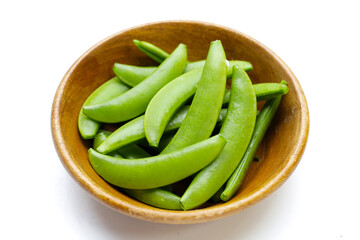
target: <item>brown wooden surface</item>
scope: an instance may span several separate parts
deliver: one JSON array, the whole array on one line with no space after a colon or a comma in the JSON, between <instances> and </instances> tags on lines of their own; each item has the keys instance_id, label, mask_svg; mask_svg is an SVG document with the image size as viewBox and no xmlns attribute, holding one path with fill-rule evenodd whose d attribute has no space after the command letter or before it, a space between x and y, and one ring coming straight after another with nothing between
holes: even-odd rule
<instances>
[{"instance_id":1,"label":"brown wooden surface","mask_svg":"<svg viewBox=\"0 0 360 240\"><path fill-rule=\"evenodd\" d=\"M309 128L309 117L307 103L299 82L283 61L270 50L252 38L234 30L221 26L201 22L179 21L170 21L147 24L126 30L113 35L95 45L80 57L67 72L60 84L54 98L51 121L53 138L57 152L64 166L72 177L98 200L117 211L127 215L149 221L167 223L193 223L204 222L219 219L236 213L256 203L267 196L279 187L291 174L299 162L306 145ZM156 64L132 44L132 39L148 41L170 52L180 43L185 43L188 47L188 57L190 61L205 59L211 41L218 39L222 41L228 59L251 61L255 69L248 74L254 83L287 81L290 89L289 93L284 97L273 122L258 152L261 160L253 163L245 180L235 197L228 202L190 211L171 211L158 209L136 201L114 189L95 173L88 160L88 150L91 142L82 140L77 128L77 120L80 109L87 96L100 85L113 76L112 67L115 62L138 65L149 65Z\"/></svg>"}]
</instances>

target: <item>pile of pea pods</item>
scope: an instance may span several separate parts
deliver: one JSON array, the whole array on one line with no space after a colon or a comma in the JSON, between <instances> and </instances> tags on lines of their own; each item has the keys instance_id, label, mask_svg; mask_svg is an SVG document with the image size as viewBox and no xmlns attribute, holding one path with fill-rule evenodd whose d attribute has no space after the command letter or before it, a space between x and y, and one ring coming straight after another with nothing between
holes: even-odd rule
<instances>
[{"instance_id":1,"label":"pile of pea pods","mask_svg":"<svg viewBox=\"0 0 360 240\"><path fill-rule=\"evenodd\" d=\"M203 206L207 201L218 202L230 200L238 190L255 156L257 150L279 106L281 99L289 90L286 82L253 84L246 72L254 69L250 62L237 60L227 61L221 40L211 41L206 60L191 62L187 61L187 46L180 43L171 55L149 42L133 40L134 44L143 52L157 62L159 66L144 67L115 63L112 70L116 76L98 87L85 101L78 117L78 128L83 139L93 139L93 148L89 148L89 160L94 170L106 181L124 193L142 202L155 207L172 210L189 210ZM181 194L173 192L173 185L186 179L190 182ZM121 123L120 127L112 132L100 128L104 124ZM257 110L257 101L266 101L260 111ZM227 79L232 79L230 89L226 88Z\"/></svg>"}]
</instances>

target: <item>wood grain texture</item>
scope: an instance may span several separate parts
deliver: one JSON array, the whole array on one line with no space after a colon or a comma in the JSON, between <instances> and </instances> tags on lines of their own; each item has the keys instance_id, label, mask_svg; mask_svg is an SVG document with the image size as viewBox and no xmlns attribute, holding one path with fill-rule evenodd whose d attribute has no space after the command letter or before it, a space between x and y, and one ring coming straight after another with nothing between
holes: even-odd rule
<instances>
[{"instance_id":1,"label":"wood grain texture","mask_svg":"<svg viewBox=\"0 0 360 240\"><path fill-rule=\"evenodd\" d=\"M288 67L279 57L266 47L257 41L237 31L225 27L207 23L188 21L171 21L146 24L119 32L98 43L82 55L71 67L65 75L57 90L53 103L51 122L54 143L59 156L64 166L72 177L97 200L119 212L140 219L156 222L178 224L206 222L222 218L239 212L263 199L282 185L295 169L305 149L309 128L309 116L307 104L303 91L297 79ZM87 152L91 142L82 139L77 128L77 118L81 107L86 98L99 86L113 76L112 67L115 62L138 65L149 65L156 64L132 44L133 39L148 41L171 53L180 42L188 45L188 57L190 61L205 59L211 41L221 39L228 59L251 61L255 69L248 73L253 83L287 81L290 91L283 99L273 122L258 152L261 160L253 163L245 180L234 198L225 203L221 203L190 211L173 211L158 209L139 202L123 194L114 188L97 175L90 165Z\"/></svg>"}]
</instances>

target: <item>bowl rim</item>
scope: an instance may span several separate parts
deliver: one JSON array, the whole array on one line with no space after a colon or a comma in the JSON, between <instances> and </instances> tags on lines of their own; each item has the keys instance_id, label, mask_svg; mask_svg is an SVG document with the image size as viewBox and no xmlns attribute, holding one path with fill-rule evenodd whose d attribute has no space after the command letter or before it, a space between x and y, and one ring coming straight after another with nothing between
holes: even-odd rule
<instances>
[{"instance_id":1,"label":"bowl rim","mask_svg":"<svg viewBox=\"0 0 360 240\"><path fill-rule=\"evenodd\" d=\"M232 215L245 209L265 198L281 186L292 173L298 164L305 149L308 137L309 129L309 112L307 102L303 91L297 79L293 73L283 60L267 47L253 38L237 30L217 24L202 21L182 20L172 20L168 21L159 21L147 23L128 28L113 34L97 43L90 48L77 59L66 73L60 83L56 91L52 105L51 120L51 128L54 145L60 159L63 165L70 175L88 192L98 201L115 210L129 216L153 222L178 224L181 223L196 223L212 221ZM198 209L187 211L175 211L165 210L149 206L145 208L130 204L127 200L132 199L124 195L124 199L115 198L110 194L102 189L96 182L89 178L85 171L75 162L66 147L66 142L61 131L60 114L62 97L66 89L67 80L82 60L98 47L104 43L120 35L133 30L150 26L169 23L188 24L196 24L224 29L242 36L267 53L272 56L291 78L294 87L293 88L299 98L301 115L299 139L293 152L287 161L285 166L257 191L239 201L229 202L225 205L221 204L202 209Z\"/></svg>"}]
</instances>

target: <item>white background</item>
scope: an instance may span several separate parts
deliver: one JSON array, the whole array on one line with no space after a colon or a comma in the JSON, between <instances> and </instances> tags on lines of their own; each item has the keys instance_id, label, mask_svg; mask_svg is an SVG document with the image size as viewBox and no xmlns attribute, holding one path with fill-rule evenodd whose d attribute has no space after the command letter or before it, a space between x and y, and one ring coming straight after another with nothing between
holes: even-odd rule
<instances>
[{"instance_id":1,"label":"white background","mask_svg":"<svg viewBox=\"0 0 360 240\"><path fill-rule=\"evenodd\" d=\"M0 205L0 239L212 239L360 239L359 221L360 211L359 183L360 179L359 134L360 40L360 13L356 1L203 1L89 1L0 1L0 95L1 157L0 178L1 190ZM270 48L285 61L297 77L307 97L310 113L310 132L307 147L300 163L294 173L280 189L258 204L236 215L214 222L189 225L169 225L144 222L117 213L98 203L75 182L64 169L54 149L50 128L50 117L52 101L58 85L67 70L80 55L97 42L118 31L148 22L177 19L206 21L226 26L250 35Z\"/></svg>"}]
</instances>

